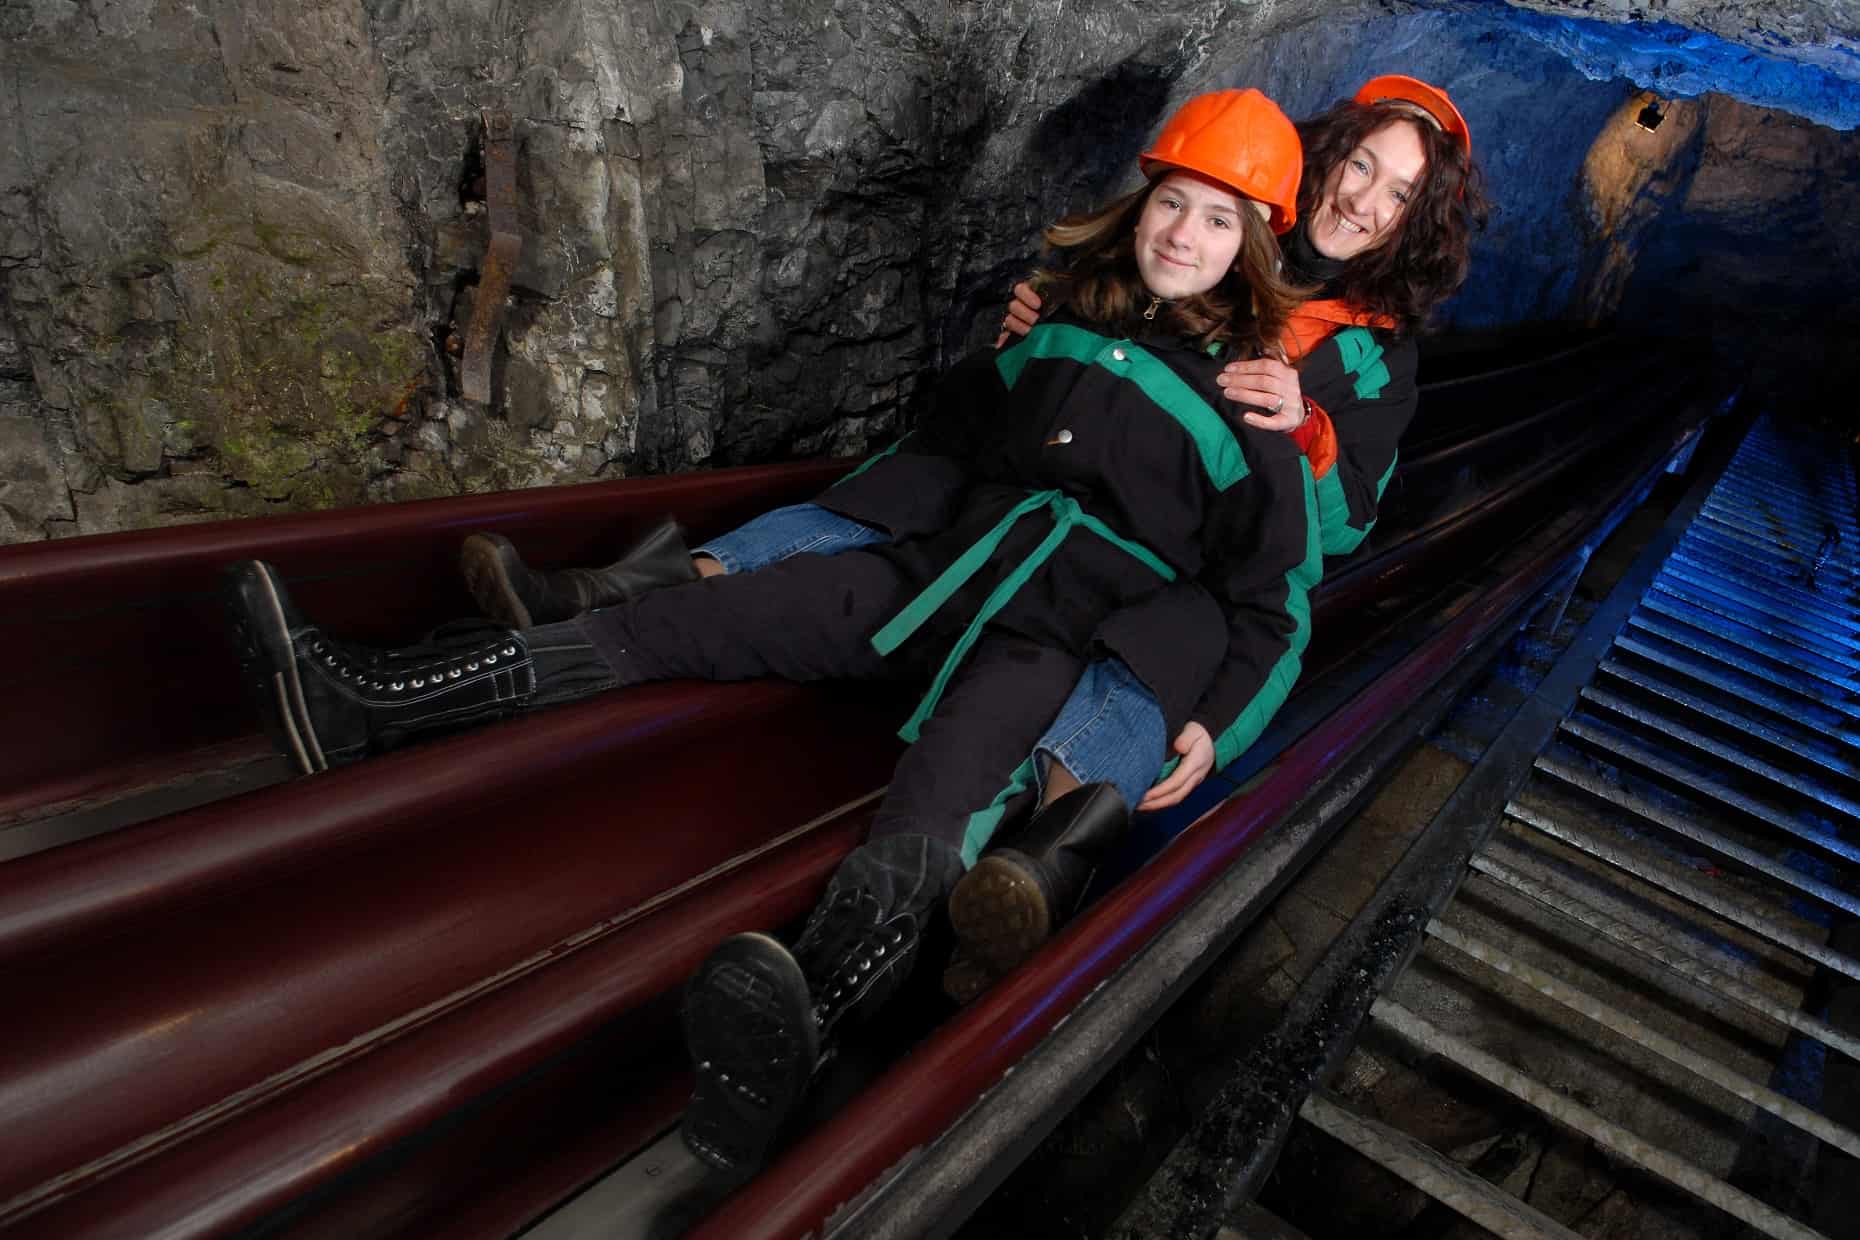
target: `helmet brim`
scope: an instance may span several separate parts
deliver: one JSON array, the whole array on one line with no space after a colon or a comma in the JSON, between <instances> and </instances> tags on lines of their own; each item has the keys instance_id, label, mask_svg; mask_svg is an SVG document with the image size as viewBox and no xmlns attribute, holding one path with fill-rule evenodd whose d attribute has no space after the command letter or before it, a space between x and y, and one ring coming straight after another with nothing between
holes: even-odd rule
<instances>
[{"instance_id":1,"label":"helmet brim","mask_svg":"<svg viewBox=\"0 0 1860 1240\"><path fill-rule=\"evenodd\" d=\"M1354 96L1354 101L1361 104L1400 102L1418 107L1436 122L1443 131L1458 142L1469 158L1472 151L1469 125L1445 91L1423 81L1404 75L1393 74L1376 77L1365 83Z\"/></svg>"}]
</instances>

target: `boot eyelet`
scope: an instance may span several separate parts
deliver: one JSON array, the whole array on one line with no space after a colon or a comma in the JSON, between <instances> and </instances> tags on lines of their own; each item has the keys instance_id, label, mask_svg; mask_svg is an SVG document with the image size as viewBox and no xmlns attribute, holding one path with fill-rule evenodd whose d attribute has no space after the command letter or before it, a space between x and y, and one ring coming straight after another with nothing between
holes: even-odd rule
<instances>
[{"instance_id":1,"label":"boot eyelet","mask_svg":"<svg viewBox=\"0 0 1860 1240\"><path fill-rule=\"evenodd\" d=\"M874 951L874 959L881 959L886 955L888 948L886 944L878 944Z\"/></svg>"},{"instance_id":2,"label":"boot eyelet","mask_svg":"<svg viewBox=\"0 0 1860 1240\"><path fill-rule=\"evenodd\" d=\"M317 641L312 644L311 649L313 654L321 654L327 649L325 641Z\"/></svg>"},{"instance_id":3,"label":"boot eyelet","mask_svg":"<svg viewBox=\"0 0 1860 1240\"><path fill-rule=\"evenodd\" d=\"M337 660L333 654L325 654L322 661L326 666L334 668L337 664Z\"/></svg>"},{"instance_id":4,"label":"boot eyelet","mask_svg":"<svg viewBox=\"0 0 1860 1240\"><path fill-rule=\"evenodd\" d=\"M458 679L462 677L463 673L461 669L453 668L447 674L450 679Z\"/></svg>"},{"instance_id":5,"label":"boot eyelet","mask_svg":"<svg viewBox=\"0 0 1860 1240\"><path fill-rule=\"evenodd\" d=\"M891 935L891 942L894 946L900 945L904 942L905 936L904 932L900 929L894 928Z\"/></svg>"},{"instance_id":6,"label":"boot eyelet","mask_svg":"<svg viewBox=\"0 0 1860 1240\"><path fill-rule=\"evenodd\" d=\"M466 668L467 672L476 672L481 667L478 661L474 661L467 663Z\"/></svg>"},{"instance_id":7,"label":"boot eyelet","mask_svg":"<svg viewBox=\"0 0 1860 1240\"><path fill-rule=\"evenodd\" d=\"M498 660L497 655L493 654L485 657L484 661L487 666L496 664Z\"/></svg>"},{"instance_id":8,"label":"boot eyelet","mask_svg":"<svg viewBox=\"0 0 1860 1240\"><path fill-rule=\"evenodd\" d=\"M503 647L502 654L508 657L513 657L518 653L516 648L513 644Z\"/></svg>"},{"instance_id":9,"label":"boot eyelet","mask_svg":"<svg viewBox=\"0 0 1860 1240\"><path fill-rule=\"evenodd\" d=\"M377 681L371 681L370 684L371 689L378 691L384 688L383 682Z\"/></svg>"},{"instance_id":10,"label":"boot eyelet","mask_svg":"<svg viewBox=\"0 0 1860 1240\"><path fill-rule=\"evenodd\" d=\"M404 682L392 682L391 687L391 692L399 693L405 690L406 686Z\"/></svg>"},{"instance_id":11,"label":"boot eyelet","mask_svg":"<svg viewBox=\"0 0 1860 1240\"><path fill-rule=\"evenodd\" d=\"M411 682L411 688L418 689L424 687L425 682L423 678L414 678Z\"/></svg>"}]
</instances>

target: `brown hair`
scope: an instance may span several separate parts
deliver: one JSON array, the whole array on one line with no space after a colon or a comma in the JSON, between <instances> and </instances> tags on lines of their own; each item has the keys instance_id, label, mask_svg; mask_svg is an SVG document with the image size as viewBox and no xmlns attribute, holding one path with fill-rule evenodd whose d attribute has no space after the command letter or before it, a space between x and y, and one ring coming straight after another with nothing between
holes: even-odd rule
<instances>
[{"instance_id":1,"label":"brown hair","mask_svg":"<svg viewBox=\"0 0 1860 1240\"><path fill-rule=\"evenodd\" d=\"M1301 220L1308 220L1316 209L1331 173L1371 134L1394 122L1409 122L1419 133L1426 162L1390 241L1349 260L1333 284L1337 296L1352 305L1392 317L1401 335L1416 331L1440 302L1457 290L1467 274L1471 231L1484 225L1488 208L1478 167L1457 141L1401 103L1342 103L1298 126L1306 161L1297 205Z\"/></svg>"},{"instance_id":2,"label":"brown hair","mask_svg":"<svg viewBox=\"0 0 1860 1240\"><path fill-rule=\"evenodd\" d=\"M1063 268L1040 269L1032 281L1044 298L1098 324L1121 325L1137 320L1153 300L1142 284L1135 257L1135 227L1160 179L1091 213L1065 217L1044 230L1047 244L1064 263ZM1211 290L1166 303L1157 316L1156 326L1207 347L1219 345L1249 356L1274 351L1291 313L1310 292L1287 283L1280 272L1281 260L1276 238L1255 210L1241 210L1242 239L1236 263Z\"/></svg>"}]
</instances>

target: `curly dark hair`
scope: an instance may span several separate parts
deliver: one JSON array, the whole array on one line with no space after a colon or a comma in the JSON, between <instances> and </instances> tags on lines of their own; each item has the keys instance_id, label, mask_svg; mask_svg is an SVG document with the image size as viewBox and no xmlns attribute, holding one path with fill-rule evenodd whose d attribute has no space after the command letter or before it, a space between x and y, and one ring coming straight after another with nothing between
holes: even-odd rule
<instances>
[{"instance_id":1,"label":"curly dark hair","mask_svg":"<svg viewBox=\"0 0 1860 1240\"><path fill-rule=\"evenodd\" d=\"M1136 260L1135 232L1144 208L1163 178L1159 177L1144 187L1093 212L1065 217L1044 230L1046 243L1062 260L1063 268L1037 270L1032 281L1051 306L1068 305L1084 319L1105 324L1130 324L1152 300L1144 288ZM1251 209L1239 212L1243 233L1236 264L1208 291L1165 304L1157 326L1207 347L1218 344L1250 357L1269 351L1280 338L1293 311L1312 291L1288 283L1283 274L1277 240L1264 220Z\"/></svg>"},{"instance_id":2,"label":"curly dark hair","mask_svg":"<svg viewBox=\"0 0 1860 1240\"><path fill-rule=\"evenodd\" d=\"M1390 123L1407 122L1418 131L1427 162L1390 241L1349 260L1332 286L1343 301L1394 318L1397 332L1406 335L1418 330L1438 304L1457 290L1468 272L1470 233L1484 226L1488 209L1480 170L1457 141L1400 103L1364 104L1346 101L1297 126L1304 149L1304 169L1297 205L1301 221L1312 218L1331 172L1367 137Z\"/></svg>"}]
</instances>

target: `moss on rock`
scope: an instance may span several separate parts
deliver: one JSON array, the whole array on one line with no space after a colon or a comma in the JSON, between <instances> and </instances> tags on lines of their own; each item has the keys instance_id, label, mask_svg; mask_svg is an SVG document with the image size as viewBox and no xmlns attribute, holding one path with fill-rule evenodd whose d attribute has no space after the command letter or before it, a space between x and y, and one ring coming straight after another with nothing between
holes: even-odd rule
<instances>
[{"instance_id":1,"label":"moss on rock","mask_svg":"<svg viewBox=\"0 0 1860 1240\"><path fill-rule=\"evenodd\" d=\"M218 263L209 278L217 314L183 321L176 330L173 367L161 397L189 427L192 443L215 454L228 481L248 485L269 500L294 508L318 508L363 502L369 475L368 449L381 416L394 410L425 369L424 349L411 328L371 326L381 307L357 290L343 286L312 285L297 271L241 269Z\"/></svg>"}]
</instances>

